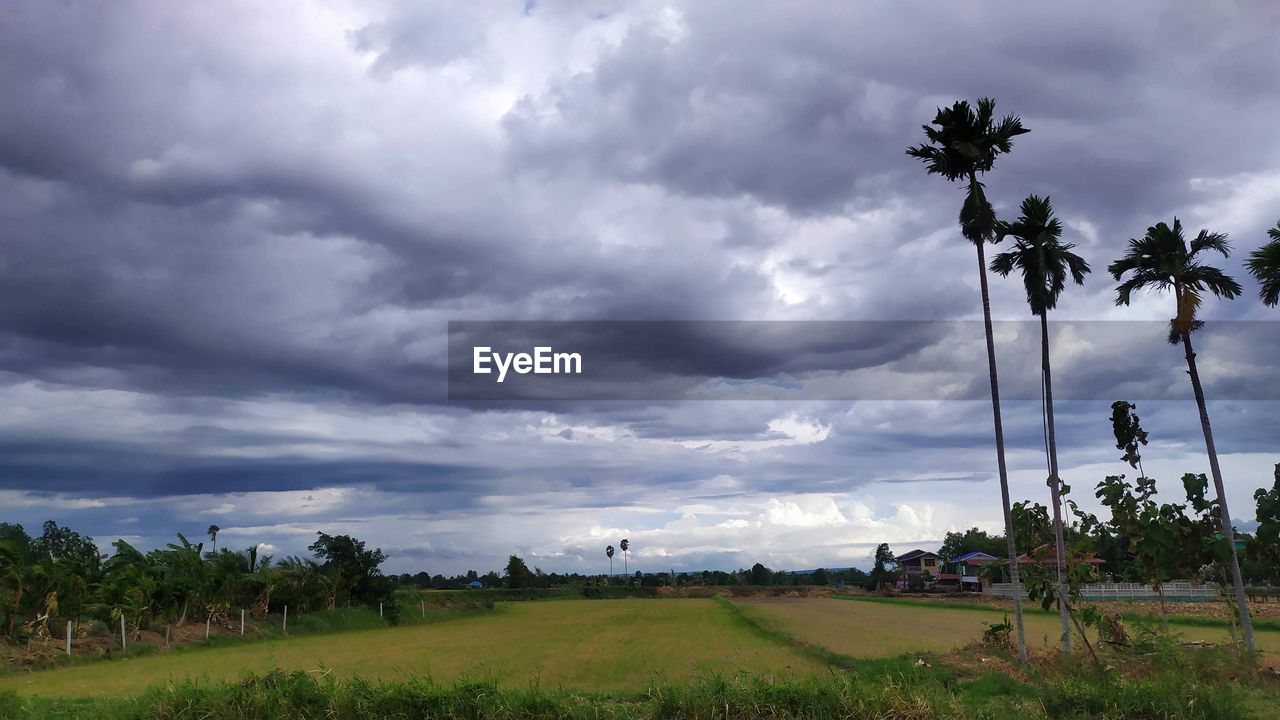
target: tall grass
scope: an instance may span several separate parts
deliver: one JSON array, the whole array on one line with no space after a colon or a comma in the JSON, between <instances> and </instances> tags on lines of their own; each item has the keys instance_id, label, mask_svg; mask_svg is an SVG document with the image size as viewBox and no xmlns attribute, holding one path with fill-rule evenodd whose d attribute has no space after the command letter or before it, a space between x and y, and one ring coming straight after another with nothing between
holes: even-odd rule
<instances>
[{"instance_id":1,"label":"tall grass","mask_svg":"<svg viewBox=\"0 0 1280 720\"><path fill-rule=\"evenodd\" d=\"M147 720L277 718L281 720L350 720L369 718L502 720L639 718L707 720L761 718L776 720L839 718L884 718L927 720L946 718L1145 718L1211 720L1269 718L1264 690L1158 673L1150 677L1112 675L1068 667L1049 668L1021 680L994 672L968 676L949 667L899 661L875 663L861 669L801 680L770 681L755 675L707 675L685 684L656 684L634 693L584 693L533 686L521 688L504 687L491 679L466 679L446 686L426 679L376 685L359 679L340 681L315 673L270 673L216 685L186 682L155 688L136 698L87 701L30 700L0 693L0 718L83 718L87 720Z\"/></svg>"}]
</instances>

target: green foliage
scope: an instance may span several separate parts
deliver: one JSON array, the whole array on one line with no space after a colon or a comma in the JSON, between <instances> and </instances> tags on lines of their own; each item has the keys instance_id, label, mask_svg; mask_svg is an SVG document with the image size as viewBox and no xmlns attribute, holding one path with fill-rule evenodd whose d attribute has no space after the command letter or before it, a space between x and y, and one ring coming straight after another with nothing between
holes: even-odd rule
<instances>
[{"instance_id":1,"label":"green foliage","mask_svg":"<svg viewBox=\"0 0 1280 720\"><path fill-rule=\"evenodd\" d=\"M1020 217L1015 222L996 221L996 234L999 240L1011 236L1016 240L1012 250L997 254L992 261L990 269L1005 278L1017 269L1022 276L1027 300L1033 315L1043 315L1054 308L1064 289L1068 275L1078 285L1083 284L1085 275L1090 272L1090 266L1082 257L1072 252L1074 244L1061 242L1062 224L1054 215L1049 198L1030 195L1022 201Z\"/></svg>"},{"instance_id":2,"label":"green foliage","mask_svg":"<svg viewBox=\"0 0 1280 720\"><path fill-rule=\"evenodd\" d=\"M981 642L986 647L1009 650L1013 648L1012 627L1006 614L1002 621L997 623L986 623Z\"/></svg>"},{"instance_id":3,"label":"green foliage","mask_svg":"<svg viewBox=\"0 0 1280 720\"><path fill-rule=\"evenodd\" d=\"M1264 304L1273 307L1280 303L1280 221L1276 226L1268 230L1270 241L1252 253L1246 263L1249 272L1254 275L1260 285L1259 294Z\"/></svg>"},{"instance_id":4,"label":"green foliage","mask_svg":"<svg viewBox=\"0 0 1280 720\"><path fill-rule=\"evenodd\" d=\"M1280 582L1280 462L1275 466L1273 487L1269 490L1259 488L1254 494L1258 527L1251 542L1246 545L1246 554L1249 559L1258 565L1272 583Z\"/></svg>"},{"instance_id":5,"label":"green foliage","mask_svg":"<svg viewBox=\"0 0 1280 720\"><path fill-rule=\"evenodd\" d=\"M59 635L68 620L84 630L96 626L115 637L122 618L129 634L152 627L157 623L174 624L211 619L216 623L228 621L234 609L247 608L250 616L260 618L287 605L297 613L360 603L373 605L390 597L391 582L377 571L386 555L349 536L320 535L311 548L321 560L289 558L273 564L270 557L259 557L256 547L241 551L204 552L203 543L193 543L180 533L172 544L144 553L123 540L114 541L111 556L101 556L92 539L50 521L44 524L41 535L32 539L20 525L0 524L0 600L4 633L16 641ZM217 535L217 526L209 526L211 539ZM393 620L398 608L391 606L389 619Z\"/></svg>"},{"instance_id":6,"label":"green foliage","mask_svg":"<svg viewBox=\"0 0 1280 720\"><path fill-rule=\"evenodd\" d=\"M511 555L505 570L506 584L506 588L515 589L533 587L532 574L523 559L515 555Z\"/></svg>"},{"instance_id":7,"label":"green foliage","mask_svg":"<svg viewBox=\"0 0 1280 720\"><path fill-rule=\"evenodd\" d=\"M330 607L337 605L349 606L352 602L373 604L389 596L390 586L381 575L378 568L387 557L380 549L368 550L364 541L345 535L330 536L320 531L317 539L308 548L315 556L323 561L321 567L332 581L333 602Z\"/></svg>"},{"instance_id":8,"label":"green foliage","mask_svg":"<svg viewBox=\"0 0 1280 720\"><path fill-rule=\"evenodd\" d=\"M874 564L870 577L871 589L879 589L889 586L897 580L898 575L896 557L890 549L888 544L884 543L877 546L874 556Z\"/></svg>"},{"instance_id":9,"label":"green foliage","mask_svg":"<svg viewBox=\"0 0 1280 720\"><path fill-rule=\"evenodd\" d=\"M932 123L923 127L928 142L908 148L907 154L924 162L928 173L940 175L950 181L963 181L968 184L959 219L963 235L975 244L995 241L996 216L978 176L991 170L997 157L1012 150L1012 138L1030 131L1022 126L1020 118L1011 114L1000 120L995 118L995 100L983 97L973 107L965 100L956 101L950 108L939 108Z\"/></svg>"},{"instance_id":10,"label":"green foliage","mask_svg":"<svg viewBox=\"0 0 1280 720\"><path fill-rule=\"evenodd\" d=\"M1136 405L1127 401L1117 401L1112 404L1112 412L1111 421L1117 449L1124 450L1123 460L1136 469L1140 468L1141 458L1139 450L1140 445L1145 446L1148 442L1148 433L1140 427L1140 419L1136 412Z\"/></svg>"},{"instance_id":11,"label":"green foliage","mask_svg":"<svg viewBox=\"0 0 1280 720\"><path fill-rule=\"evenodd\" d=\"M1201 326L1197 313L1205 291L1227 299L1237 297L1243 289L1237 282L1218 268L1201 262L1200 253L1209 250L1228 257L1231 249L1226 235L1203 230L1188 244L1184 238L1181 222L1175 217L1172 227L1163 222L1149 228L1142 238L1131 239L1125 255L1107 267L1109 272L1118 282L1116 305L1129 305L1136 290L1172 290L1176 304L1176 315L1171 321L1169 341L1176 344Z\"/></svg>"},{"instance_id":12,"label":"green foliage","mask_svg":"<svg viewBox=\"0 0 1280 720\"><path fill-rule=\"evenodd\" d=\"M992 535L974 526L962 533L953 531L946 533L941 547L937 554L945 562L951 562L956 558L971 552L983 552L999 558L1005 555L1007 550L1005 538L1000 535Z\"/></svg>"},{"instance_id":13,"label":"green foliage","mask_svg":"<svg viewBox=\"0 0 1280 720\"><path fill-rule=\"evenodd\" d=\"M1018 546L1028 548L1027 554L1033 562L1020 564L1021 581L1029 597L1039 602L1044 609L1052 607L1058 599L1056 547L1054 541L1053 523L1048 509L1038 503L1024 501L1014 504L1012 511L1014 533ZM1067 501L1068 507L1074 514L1078 522L1064 532L1067 593L1069 604L1078 599L1081 585L1098 580L1094 567L1082 560L1091 553L1093 541L1099 531L1096 518L1081 511L1073 501ZM1064 494L1070 487L1063 485Z\"/></svg>"}]
</instances>

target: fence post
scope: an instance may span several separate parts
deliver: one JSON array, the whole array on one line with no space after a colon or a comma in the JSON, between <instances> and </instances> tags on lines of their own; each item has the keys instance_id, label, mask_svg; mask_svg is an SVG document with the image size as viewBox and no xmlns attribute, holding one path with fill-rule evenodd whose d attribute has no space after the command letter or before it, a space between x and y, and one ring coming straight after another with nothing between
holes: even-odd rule
<instances>
[{"instance_id":1,"label":"fence post","mask_svg":"<svg viewBox=\"0 0 1280 720\"><path fill-rule=\"evenodd\" d=\"M381 601L379 604L379 613L381 619L383 616L383 604Z\"/></svg>"},{"instance_id":2,"label":"fence post","mask_svg":"<svg viewBox=\"0 0 1280 720\"><path fill-rule=\"evenodd\" d=\"M72 640L72 621L68 620L67 622L66 635L66 652L67 656L71 656L72 652L71 650Z\"/></svg>"},{"instance_id":3,"label":"fence post","mask_svg":"<svg viewBox=\"0 0 1280 720\"><path fill-rule=\"evenodd\" d=\"M165 629L165 647L168 648L170 647L170 626L166 624Z\"/></svg>"},{"instance_id":4,"label":"fence post","mask_svg":"<svg viewBox=\"0 0 1280 720\"><path fill-rule=\"evenodd\" d=\"M425 601L424 599L421 603L422 618L425 619Z\"/></svg>"},{"instance_id":5,"label":"fence post","mask_svg":"<svg viewBox=\"0 0 1280 720\"><path fill-rule=\"evenodd\" d=\"M282 629L283 634L287 634L288 605L284 605L284 616L283 620Z\"/></svg>"},{"instance_id":6,"label":"fence post","mask_svg":"<svg viewBox=\"0 0 1280 720\"><path fill-rule=\"evenodd\" d=\"M207 641L209 640L210 632L211 619L208 615L206 618L206 627L205 640Z\"/></svg>"},{"instance_id":7,"label":"fence post","mask_svg":"<svg viewBox=\"0 0 1280 720\"><path fill-rule=\"evenodd\" d=\"M240 635L243 636L245 628L245 611L242 607L240 621Z\"/></svg>"},{"instance_id":8,"label":"fence post","mask_svg":"<svg viewBox=\"0 0 1280 720\"><path fill-rule=\"evenodd\" d=\"M120 625L122 645L122 650L127 650L127 642L125 626L125 617L123 611L121 611L120 618Z\"/></svg>"}]
</instances>

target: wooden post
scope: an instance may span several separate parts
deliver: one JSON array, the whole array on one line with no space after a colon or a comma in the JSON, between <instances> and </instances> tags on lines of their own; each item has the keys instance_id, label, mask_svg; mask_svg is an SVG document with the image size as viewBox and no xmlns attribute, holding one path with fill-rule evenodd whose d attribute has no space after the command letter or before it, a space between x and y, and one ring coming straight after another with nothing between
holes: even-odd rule
<instances>
[{"instance_id":1,"label":"wooden post","mask_svg":"<svg viewBox=\"0 0 1280 720\"><path fill-rule=\"evenodd\" d=\"M120 619L120 625L122 645L122 650L127 650L127 642L125 624L125 618L123 612L121 612Z\"/></svg>"},{"instance_id":2,"label":"wooden post","mask_svg":"<svg viewBox=\"0 0 1280 720\"><path fill-rule=\"evenodd\" d=\"M424 620L425 618L425 601L424 599L421 603L422 616Z\"/></svg>"},{"instance_id":3,"label":"wooden post","mask_svg":"<svg viewBox=\"0 0 1280 720\"><path fill-rule=\"evenodd\" d=\"M165 647L168 648L170 647L170 626L166 624L165 629Z\"/></svg>"},{"instance_id":4,"label":"wooden post","mask_svg":"<svg viewBox=\"0 0 1280 720\"><path fill-rule=\"evenodd\" d=\"M383 616L383 604L381 601L379 604L379 613L381 619Z\"/></svg>"},{"instance_id":5,"label":"wooden post","mask_svg":"<svg viewBox=\"0 0 1280 720\"><path fill-rule=\"evenodd\" d=\"M245 629L245 611L242 607L240 621L240 635L243 636Z\"/></svg>"},{"instance_id":6,"label":"wooden post","mask_svg":"<svg viewBox=\"0 0 1280 720\"><path fill-rule=\"evenodd\" d=\"M68 620L66 630L66 652L67 656L71 656L72 634L72 621Z\"/></svg>"},{"instance_id":7,"label":"wooden post","mask_svg":"<svg viewBox=\"0 0 1280 720\"><path fill-rule=\"evenodd\" d=\"M286 604L284 607L284 615L282 627L282 633L287 634L288 607Z\"/></svg>"},{"instance_id":8,"label":"wooden post","mask_svg":"<svg viewBox=\"0 0 1280 720\"><path fill-rule=\"evenodd\" d=\"M206 627L205 640L207 641L209 640L210 632L211 618L207 616L206 619Z\"/></svg>"}]
</instances>

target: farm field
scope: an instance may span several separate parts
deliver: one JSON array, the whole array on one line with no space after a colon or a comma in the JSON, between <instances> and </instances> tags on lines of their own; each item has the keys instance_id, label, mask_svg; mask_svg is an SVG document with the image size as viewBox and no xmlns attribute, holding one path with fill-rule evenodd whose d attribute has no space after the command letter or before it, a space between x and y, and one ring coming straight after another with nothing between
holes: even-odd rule
<instances>
[{"instance_id":1,"label":"farm field","mask_svg":"<svg viewBox=\"0 0 1280 720\"><path fill-rule=\"evenodd\" d=\"M730 610L710 599L674 599L670 600L577 600L501 603L494 612L439 623L276 640L139 657L0 677L0 689L41 697L76 697L130 694L175 679L235 680L249 672L260 673L278 669L332 672L332 676L390 680L430 677L444 683L465 676L490 676L505 685L599 690L640 689L652 680L679 680L705 672L733 673L741 670L771 677L812 674L825 666L783 645L764 638L744 625Z\"/></svg>"},{"instance_id":2,"label":"farm field","mask_svg":"<svg viewBox=\"0 0 1280 720\"><path fill-rule=\"evenodd\" d=\"M887 657L922 651L944 652L980 639L986 624L1001 621L1007 612L998 608L965 607L949 608L924 605L914 606L908 601L894 603L824 598L760 598L735 601L749 617L763 624L835 652L858 657ZM1056 615L1028 611L1025 616L1025 629L1029 646L1055 647L1059 632L1059 621ZM1226 628L1199 627L1174 625L1172 629L1187 639L1217 643L1225 642L1229 637ZM1268 655L1273 665L1280 656L1280 631L1257 631L1258 648Z\"/></svg>"}]
</instances>

